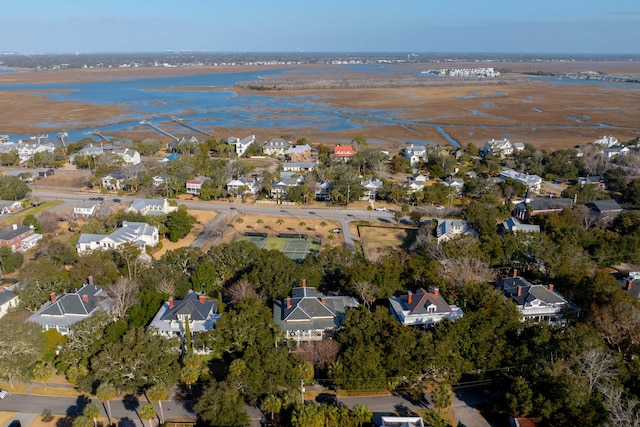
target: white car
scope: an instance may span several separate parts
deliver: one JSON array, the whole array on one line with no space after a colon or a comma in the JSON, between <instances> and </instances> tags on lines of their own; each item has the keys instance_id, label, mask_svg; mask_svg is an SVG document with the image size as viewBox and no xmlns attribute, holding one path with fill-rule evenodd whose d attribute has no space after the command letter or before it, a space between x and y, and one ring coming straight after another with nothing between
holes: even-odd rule
<instances>
[{"instance_id":1,"label":"white car","mask_svg":"<svg viewBox=\"0 0 640 427\"><path fill-rule=\"evenodd\" d=\"M386 207L378 207L374 209L376 210L374 211L386 211Z\"/></svg>"},{"instance_id":2,"label":"white car","mask_svg":"<svg viewBox=\"0 0 640 427\"><path fill-rule=\"evenodd\" d=\"M0 399L4 399L9 394L6 390L0 389Z\"/></svg>"},{"instance_id":3,"label":"white car","mask_svg":"<svg viewBox=\"0 0 640 427\"><path fill-rule=\"evenodd\" d=\"M335 228L331 231L334 233L341 233L342 229L341 231L341 228Z\"/></svg>"}]
</instances>

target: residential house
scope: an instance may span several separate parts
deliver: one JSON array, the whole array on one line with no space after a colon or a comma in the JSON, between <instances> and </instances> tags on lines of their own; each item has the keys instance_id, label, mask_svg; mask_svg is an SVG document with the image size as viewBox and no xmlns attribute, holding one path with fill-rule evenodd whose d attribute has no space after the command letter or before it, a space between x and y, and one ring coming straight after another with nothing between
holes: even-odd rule
<instances>
[{"instance_id":1,"label":"residential house","mask_svg":"<svg viewBox=\"0 0 640 427\"><path fill-rule=\"evenodd\" d=\"M284 156L286 152L293 144L289 141L282 138L272 138L264 143L263 148L263 154L273 156Z\"/></svg>"},{"instance_id":2,"label":"residential house","mask_svg":"<svg viewBox=\"0 0 640 427\"><path fill-rule=\"evenodd\" d=\"M604 181L604 177L600 176L587 176L585 177L578 177L577 184L582 186L587 185L596 185L599 189L604 190L606 190L606 185Z\"/></svg>"},{"instance_id":3,"label":"residential house","mask_svg":"<svg viewBox=\"0 0 640 427\"><path fill-rule=\"evenodd\" d=\"M353 157L356 153L353 147L349 145L338 145L334 147L333 152L333 157L336 158L341 159L344 161L346 161Z\"/></svg>"},{"instance_id":4,"label":"residential house","mask_svg":"<svg viewBox=\"0 0 640 427\"><path fill-rule=\"evenodd\" d=\"M13 170L4 172L5 177L6 176L12 176L26 182L30 182L33 181L33 174L30 172L21 171L17 170Z\"/></svg>"},{"instance_id":5,"label":"residential house","mask_svg":"<svg viewBox=\"0 0 640 427\"><path fill-rule=\"evenodd\" d=\"M284 172L306 172L310 171L315 170L317 166L317 162L312 161L308 162L284 162L283 167Z\"/></svg>"},{"instance_id":6,"label":"residential house","mask_svg":"<svg viewBox=\"0 0 640 427\"><path fill-rule=\"evenodd\" d=\"M0 318L7 314L10 310L17 308L20 300L18 295L14 291L14 286L8 287L0 286Z\"/></svg>"},{"instance_id":7,"label":"residential house","mask_svg":"<svg viewBox=\"0 0 640 427\"><path fill-rule=\"evenodd\" d=\"M408 147L404 147L404 155L409 161L411 166L413 167L417 166L420 162L427 162L426 146L415 146L412 144Z\"/></svg>"},{"instance_id":8,"label":"residential house","mask_svg":"<svg viewBox=\"0 0 640 427\"><path fill-rule=\"evenodd\" d=\"M360 198L360 200L367 200L372 201L376 200L377 195L378 191L382 188L383 184L382 180L376 179L369 179L361 183L361 184L364 189L364 194Z\"/></svg>"},{"instance_id":9,"label":"residential house","mask_svg":"<svg viewBox=\"0 0 640 427\"><path fill-rule=\"evenodd\" d=\"M618 141L619 142L617 138L612 136L603 136L594 140L594 144L606 148L612 147L618 145Z\"/></svg>"},{"instance_id":10,"label":"residential house","mask_svg":"<svg viewBox=\"0 0 640 427\"><path fill-rule=\"evenodd\" d=\"M631 151L628 147L617 145L604 149L603 153L605 158L610 159L612 159L616 157L623 157L629 154Z\"/></svg>"},{"instance_id":11,"label":"residential house","mask_svg":"<svg viewBox=\"0 0 640 427\"><path fill-rule=\"evenodd\" d=\"M332 336L335 331L343 325L346 309L358 307L358 302L353 297L341 296L327 296L318 292L315 288L306 286L306 280L302 280L302 287L293 288L289 297L275 301L273 308L274 321L285 334L285 338L294 340L299 343L305 341L318 341Z\"/></svg>"},{"instance_id":12,"label":"residential house","mask_svg":"<svg viewBox=\"0 0 640 427\"><path fill-rule=\"evenodd\" d=\"M195 195L199 195L203 184L208 180L210 179L210 178L203 176L198 176L186 182L186 193Z\"/></svg>"},{"instance_id":13,"label":"residential house","mask_svg":"<svg viewBox=\"0 0 640 427\"><path fill-rule=\"evenodd\" d=\"M168 214L177 210L179 206L171 206L166 198L164 199L134 199L131 205L126 211L131 212L139 213L143 215L147 215L160 216Z\"/></svg>"},{"instance_id":14,"label":"residential house","mask_svg":"<svg viewBox=\"0 0 640 427\"><path fill-rule=\"evenodd\" d=\"M108 312L114 305L114 301L107 294L103 287L94 285L92 277L90 277L88 283L75 292L69 293L58 297L54 292L50 296L50 301L45 304L26 320L40 324L44 331L54 329L63 335L68 335L70 327L76 323L94 315L100 310Z\"/></svg>"},{"instance_id":15,"label":"residential house","mask_svg":"<svg viewBox=\"0 0 640 427\"><path fill-rule=\"evenodd\" d=\"M255 142L255 135L251 135L241 139L235 138L237 137L232 137L227 140L227 143L231 145L235 145L235 150L238 157L244 155L247 150L249 146Z\"/></svg>"},{"instance_id":16,"label":"residential house","mask_svg":"<svg viewBox=\"0 0 640 427\"><path fill-rule=\"evenodd\" d=\"M155 247L159 242L159 232L157 227L149 225L143 222L133 222L123 221L121 228L118 229L108 235L96 234L81 234L76 247L78 254L84 254L99 249L101 250L114 249L125 243L132 243L143 249L143 255L145 247Z\"/></svg>"},{"instance_id":17,"label":"residential house","mask_svg":"<svg viewBox=\"0 0 640 427\"><path fill-rule=\"evenodd\" d=\"M428 181L429 177L418 172L409 177L408 177L406 182L404 184L405 188L406 186L411 194L423 190L426 183Z\"/></svg>"},{"instance_id":18,"label":"residential house","mask_svg":"<svg viewBox=\"0 0 640 427\"><path fill-rule=\"evenodd\" d=\"M32 226L20 226L16 224L12 224L12 226L0 229L0 247L9 247L13 252L24 251L29 249L37 244L42 239L42 235L35 232L35 228Z\"/></svg>"},{"instance_id":19,"label":"residential house","mask_svg":"<svg viewBox=\"0 0 640 427\"><path fill-rule=\"evenodd\" d=\"M122 158L125 164L130 165L137 165L141 163L141 157L140 153L135 150L128 148L120 148L112 150L112 153Z\"/></svg>"},{"instance_id":20,"label":"residential house","mask_svg":"<svg viewBox=\"0 0 640 427\"><path fill-rule=\"evenodd\" d=\"M237 176L237 177L229 181L226 185L228 193L235 195L239 197L246 194L250 194L252 195L256 194L260 191L260 187L259 182L257 178L250 178Z\"/></svg>"},{"instance_id":21,"label":"residential house","mask_svg":"<svg viewBox=\"0 0 640 427\"><path fill-rule=\"evenodd\" d=\"M549 197L539 198L533 199L527 198L523 201L516 204L513 211L513 216L519 219L527 221L533 216L544 213L550 213L559 212L568 207L573 207L573 199L569 198L555 198L551 196Z\"/></svg>"},{"instance_id":22,"label":"residential house","mask_svg":"<svg viewBox=\"0 0 640 427\"><path fill-rule=\"evenodd\" d=\"M540 225L528 224L523 223L517 218L511 217L502 223L503 233L511 232L516 233L516 232L529 233L540 233Z\"/></svg>"},{"instance_id":23,"label":"residential house","mask_svg":"<svg viewBox=\"0 0 640 427\"><path fill-rule=\"evenodd\" d=\"M460 178L457 178L453 179L449 178L449 179L442 181L441 183L455 190L458 195L461 194L462 190L464 187L464 180Z\"/></svg>"},{"instance_id":24,"label":"residential house","mask_svg":"<svg viewBox=\"0 0 640 427\"><path fill-rule=\"evenodd\" d=\"M24 208L21 202L19 201L0 200L0 214L7 214L15 212L20 210Z\"/></svg>"},{"instance_id":25,"label":"residential house","mask_svg":"<svg viewBox=\"0 0 640 427\"><path fill-rule=\"evenodd\" d=\"M304 177L300 176L294 176L291 174L287 174L283 173L280 180L272 183L271 188L270 194L272 198L280 200L287 198L289 188L294 187L301 185L304 181Z\"/></svg>"},{"instance_id":26,"label":"residential house","mask_svg":"<svg viewBox=\"0 0 640 427\"><path fill-rule=\"evenodd\" d=\"M153 177L153 186L158 187L164 185L171 176L168 174L161 174Z\"/></svg>"},{"instance_id":27,"label":"residential house","mask_svg":"<svg viewBox=\"0 0 640 427\"><path fill-rule=\"evenodd\" d=\"M503 279L502 281L496 283L497 288L504 293L505 296L516 304L521 316L522 322L531 321L538 323L563 324L566 322L565 315L565 310L579 311L578 307L556 291L553 284L547 286L531 283L525 279L517 275L517 271L514 271L513 277Z\"/></svg>"},{"instance_id":28,"label":"residential house","mask_svg":"<svg viewBox=\"0 0 640 427\"><path fill-rule=\"evenodd\" d=\"M314 193L316 201L330 201L330 195L331 185L330 181L325 179L320 182L316 183Z\"/></svg>"},{"instance_id":29,"label":"residential house","mask_svg":"<svg viewBox=\"0 0 640 427\"><path fill-rule=\"evenodd\" d=\"M542 178L536 175L530 175L527 173L519 173L511 169L504 169L499 173L499 178L503 180L510 178L516 181L525 185L528 190L537 194L540 193L541 187L542 182L543 182Z\"/></svg>"},{"instance_id":30,"label":"residential house","mask_svg":"<svg viewBox=\"0 0 640 427\"><path fill-rule=\"evenodd\" d=\"M74 207L72 211L72 217L76 220L88 220L89 218L96 217L100 211L103 203L90 201L91 202L83 202L77 203Z\"/></svg>"},{"instance_id":31,"label":"residential house","mask_svg":"<svg viewBox=\"0 0 640 427\"><path fill-rule=\"evenodd\" d=\"M390 306L390 312L394 317L398 321L404 325L409 326L432 327L436 323L444 319L448 319L452 321L462 317L464 313L460 308L454 305L449 305L440 293L438 288L435 288L433 292L428 292L422 288L413 293L409 290L407 294L396 297L389 298Z\"/></svg>"},{"instance_id":32,"label":"residential house","mask_svg":"<svg viewBox=\"0 0 640 427\"><path fill-rule=\"evenodd\" d=\"M470 226L466 220L452 219L438 219L436 227L436 238L438 243L445 242L454 238L464 236L471 236L476 237L478 236L478 232Z\"/></svg>"},{"instance_id":33,"label":"residential house","mask_svg":"<svg viewBox=\"0 0 640 427\"><path fill-rule=\"evenodd\" d=\"M17 144L17 150L20 163L27 163L33 159L35 154L44 152L49 153L54 153L55 149L55 145L49 142L47 143L25 143L21 142Z\"/></svg>"},{"instance_id":34,"label":"residential house","mask_svg":"<svg viewBox=\"0 0 640 427\"><path fill-rule=\"evenodd\" d=\"M215 323L220 319L221 315L218 311L218 302L207 298L206 295L191 291L181 300L175 300L171 296L160 308L150 323L150 327L155 329L159 334L168 338L175 337L179 337L185 345L186 326L188 321L191 337L191 341L194 342L195 334L213 330Z\"/></svg>"},{"instance_id":35,"label":"residential house","mask_svg":"<svg viewBox=\"0 0 640 427\"><path fill-rule=\"evenodd\" d=\"M585 206L589 208L591 214L598 219L607 218L612 218L616 216L623 211L622 207L613 199L607 199L601 200L592 201L585 203Z\"/></svg>"},{"instance_id":36,"label":"residential house","mask_svg":"<svg viewBox=\"0 0 640 427\"><path fill-rule=\"evenodd\" d=\"M117 170L113 170L113 171L105 175L101 179L101 183L102 187L110 191L119 190L123 188L126 177L123 171Z\"/></svg>"},{"instance_id":37,"label":"residential house","mask_svg":"<svg viewBox=\"0 0 640 427\"><path fill-rule=\"evenodd\" d=\"M514 148L512 144L508 139L505 138L501 140L496 140L492 139L486 142L480 150L481 154L485 156L496 156L502 158L507 156L511 156L514 152Z\"/></svg>"},{"instance_id":38,"label":"residential house","mask_svg":"<svg viewBox=\"0 0 640 427\"><path fill-rule=\"evenodd\" d=\"M291 146L285 153L285 155L290 162L305 162L311 160L311 151L312 153L311 147L307 144L303 144L305 145L301 145Z\"/></svg>"},{"instance_id":39,"label":"residential house","mask_svg":"<svg viewBox=\"0 0 640 427\"><path fill-rule=\"evenodd\" d=\"M623 290L629 294L633 298L636 300L640 299L640 271L630 271L627 277L619 281Z\"/></svg>"}]
</instances>

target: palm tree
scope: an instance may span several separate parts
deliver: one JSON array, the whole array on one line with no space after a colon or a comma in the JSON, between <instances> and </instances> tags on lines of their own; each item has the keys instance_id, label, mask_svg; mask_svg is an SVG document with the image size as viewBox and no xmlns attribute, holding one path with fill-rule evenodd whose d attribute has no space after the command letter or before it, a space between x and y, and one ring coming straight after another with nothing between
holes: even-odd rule
<instances>
[{"instance_id":1,"label":"palm tree","mask_svg":"<svg viewBox=\"0 0 640 427\"><path fill-rule=\"evenodd\" d=\"M97 389L96 394L97 398L104 404L106 401L107 405L107 414L109 422L111 422L111 417L110 400L114 398L116 394L116 388L110 382L106 382L100 384Z\"/></svg>"},{"instance_id":2,"label":"palm tree","mask_svg":"<svg viewBox=\"0 0 640 427\"><path fill-rule=\"evenodd\" d=\"M284 220L281 218L277 218L279 219L275 222L280 226L280 232L282 229L282 225L284 224Z\"/></svg>"},{"instance_id":3,"label":"palm tree","mask_svg":"<svg viewBox=\"0 0 640 427\"><path fill-rule=\"evenodd\" d=\"M328 225L325 221L321 221L319 224L323 229L324 231L324 228Z\"/></svg>"},{"instance_id":4,"label":"palm tree","mask_svg":"<svg viewBox=\"0 0 640 427\"><path fill-rule=\"evenodd\" d=\"M265 222L261 219L259 219L256 221L256 225L260 225L260 226Z\"/></svg>"},{"instance_id":5,"label":"palm tree","mask_svg":"<svg viewBox=\"0 0 640 427\"><path fill-rule=\"evenodd\" d=\"M281 411L283 403L281 399L277 396L272 394L268 394L262 403L262 406L265 411L269 412L271 417L271 421L275 420L274 419L275 413L279 413Z\"/></svg>"},{"instance_id":6,"label":"palm tree","mask_svg":"<svg viewBox=\"0 0 640 427\"><path fill-rule=\"evenodd\" d=\"M302 221L299 222L300 229L300 233L301 235L304 230L305 225L306 227L306 222Z\"/></svg>"},{"instance_id":7,"label":"palm tree","mask_svg":"<svg viewBox=\"0 0 640 427\"><path fill-rule=\"evenodd\" d=\"M147 393L149 398L152 402L158 402L160 409L160 422L163 423L164 421L164 417L162 404L162 400L166 399L169 393L168 387L161 383L158 383L149 388Z\"/></svg>"},{"instance_id":8,"label":"palm tree","mask_svg":"<svg viewBox=\"0 0 640 427\"><path fill-rule=\"evenodd\" d=\"M34 379L42 383L45 390L46 390L46 381L51 377L52 373L52 367L48 364L43 362L39 362L34 368L32 374Z\"/></svg>"},{"instance_id":9,"label":"palm tree","mask_svg":"<svg viewBox=\"0 0 640 427\"><path fill-rule=\"evenodd\" d=\"M94 427L97 427L97 419L100 414L100 408L97 404L93 403L88 403L85 407L83 411L83 415L88 418L93 420Z\"/></svg>"},{"instance_id":10,"label":"palm tree","mask_svg":"<svg viewBox=\"0 0 640 427\"><path fill-rule=\"evenodd\" d=\"M145 403L147 404L142 405L139 410L139 415L143 420L145 419L149 420L149 427L153 427L152 420L155 418L156 414L156 410L154 406L150 403Z\"/></svg>"},{"instance_id":11,"label":"palm tree","mask_svg":"<svg viewBox=\"0 0 640 427\"><path fill-rule=\"evenodd\" d=\"M366 405L355 405L352 409L352 413L355 423L359 427L371 422L373 414Z\"/></svg>"},{"instance_id":12,"label":"palm tree","mask_svg":"<svg viewBox=\"0 0 640 427\"><path fill-rule=\"evenodd\" d=\"M432 394L432 399L434 404L438 410L442 410L447 408L451 406L453 398L453 395L451 391L449 386L445 384L439 384L434 390Z\"/></svg>"},{"instance_id":13,"label":"palm tree","mask_svg":"<svg viewBox=\"0 0 640 427\"><path fill-rule=\"evenodd\" d=\"M74 419L72 423L72 427L94 427L93 421L88 417L84 415L83 415Z\"/></svg>"}]
</instances>

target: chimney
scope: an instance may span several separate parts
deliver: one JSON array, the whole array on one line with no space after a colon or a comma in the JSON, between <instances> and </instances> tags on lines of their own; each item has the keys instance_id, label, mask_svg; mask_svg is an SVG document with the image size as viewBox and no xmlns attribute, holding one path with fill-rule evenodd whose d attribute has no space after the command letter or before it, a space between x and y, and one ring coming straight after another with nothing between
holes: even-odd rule
<instances>
[{"instance_id":1,"label":"chimney","mask_svg":"<svg viewBox=\"0 0 640 427\"><path fill-rule=\"evenodd\" d=\"M519 277L518 276L518 271L519 270L515 269L513 271L513 278Z\"/></svg>"},{"instance_id":2,"label":"chimney","mask_svg":"<svg viewBox=\"0 0 640 427\"><path fill-rule=\"evenodd\" d=\"M321 299L322 304L326 304L327 301L326 296L323 296Z\"/></svg>"},{"instance_id":3,"label":"chimney","mask_svg":"<svg viewBox=\"0 0 640 427\"><path fill-rule=\"evenodd\" d=\"M88 295L84 294L82 296L82 300L84 303L88 303L89 301Z\"/></svg>"},{"instance_id":4,"label":"chimney","mask_svg":"<svg viewBox=\"0 0 640 427\"><path fill-rule=\"evenodd\" d=\"M412 292L410 291L408 291L407 298L407 304L412 304Z\"/></svg>"},{"instance_id":5,"label":"chimney","mask_svg":"<svg viewBox=\"0 0 640 427\"><path fill-rule=\"evenodd\" d=\"M517 297L521 297L522 295L522 286L517 286Z\"/></svg>"},{"instance_id":6,"label":"chimney","mask_svg":"<svg viewBox=\"0 0 640 427\"><path fill-rule=\"evenodd\" d=\"M291 300L289 296L288 296L286 300L286 307L288 310L291 306Z\"/></svg>"},{"instance_id":7,"label":"chimney","mask_svg":"<svg viewBox=\"0 0 640 427\"><path fill-rule=\"evenodd\" d=\"M548 288L550 292L554 292L554 284L550 284L549 283Z\"/></svg>"},{"instance_id":8,"label":"chimney","mask_svg":"<svg viewBox=\"0 0 640 427\"><path fill-rule=\"evenodd\" d=\"M0 286L0 293L3 293L5 291L5 287L4 286Z\"/></svg>"},{"instance_id":9,"label":"chimney","mask_svg":"<svg viewBox=\"0 0 640 427\"><path fill-rule=\"evenodd\" d=\"M434 288L434 292L433 292L435 297L438 297L439 295L439 288Z\"/></svg>"},{"instance_id":10,"label":"chimney","mask_svg":"<svg viewBox=\"0 0 640 427\"><path fill-rule=\"evenodd\" d=\"M206 295L199 295L199 302L201 303L205 303L206 299Z\"/></svg>"},{"instance_id":11,"label":"chimney","mask_svg":"<svg viewBox=\"0 0 640 427\"><path fill-rule=\"evenodd\" d=\"M172 309L174 308L174 299L171 295L171 297L169 297L168 302L169 308Z\"/></svg>"},{"instance_id":12,"label":"chimney","mask_svg":"<svg viewBox=\"0 0 640 427\"><path fill-rule=\"evenodd\" d=\"M633 280L629 279L626 281L626 285L625 289L628 291L632 290Z\"/></svg>"},{"instance_id":13,"label":"chimney","mask_svg":"<svg viewBox=\"0 0 640 427\"><path fill-rule=\"evenodd\" d=\"M54 292L53 291L50 295L50 301L53 303L57 302L56 301L56 293Z\"/></svg>"},{"instance_id":14,"label":"chimney","mask_svg":"<svg viewBox=\"0 0 640 427\"><path fill-rule=\"evenodd\" d=\"M17 224L13 223L15 224L12 224L12 228L13 230L17 230Z\"/></svg>"},{"instance_id":15,"label":"chimney","mask_svg":"<svg viewBox=\"0 0 640 427\"><path fill-rule=\"evenodd\" d=\"M306 279L302 279L301 283L302 287L306 287Z\"/></svg>"},{"instance_id":16,"label":"chimney","mask_svg":"<svg viewBox=\"0 0 640 427\"><path fill-rule=\"evenodd\" d=\"M94 284L93 277L94 276L89 276L88 279L88 284L92 285Z\"/></svg>"}]
</instances>

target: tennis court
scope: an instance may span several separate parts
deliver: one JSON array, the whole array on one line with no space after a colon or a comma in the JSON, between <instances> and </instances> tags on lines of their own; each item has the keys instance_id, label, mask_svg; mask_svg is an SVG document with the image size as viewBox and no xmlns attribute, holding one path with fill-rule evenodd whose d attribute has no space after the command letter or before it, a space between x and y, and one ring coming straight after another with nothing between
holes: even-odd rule
<instances>
[{"instance_id":1,"label":"tennis court","mask_svg":"<svg viewBox=\"0 0 640 427\"><path fill-rule=\"evenodd\" d=\"M240 238L241 240L245 240L253 243L261 249L270 250L279 250L291 259L298 262L302 261L313 251L319 251L321 241L311 239L309 240L297 238L265 237L246 235Z\"/></svg>"}]
</instances>

